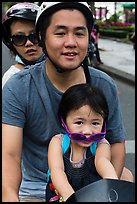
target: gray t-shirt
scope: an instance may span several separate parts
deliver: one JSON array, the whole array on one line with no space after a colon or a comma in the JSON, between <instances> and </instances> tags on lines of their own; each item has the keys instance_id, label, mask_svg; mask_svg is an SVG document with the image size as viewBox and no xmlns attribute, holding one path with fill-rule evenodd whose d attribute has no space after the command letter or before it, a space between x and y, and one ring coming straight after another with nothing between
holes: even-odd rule
<instances>
[{"instance_id":1,"label":"gray t-shirt","mask_svg":"<svg viewBox=\"0 0 137 204\"><path fill-rule=\"evenodd\" d=\"M30 66L30 68L22 71L16 74L10 79L7 82L3 88L2 93L2 122L4 123L23 128L23 145L22 166L22 170L23 176L22 183L20 189L20 196L42 197L43 199L45 196L46 178L46 173L48 168L47 157L48 145L51 138L55 135L61 133L65 133L64 130L60 124L57 115L59 103L61 99L63 93L56 89L50 81L47 76L45 72L45 63L44 61L36 65ZM123 123L119 101L117 94L117 88L112 78L105 73L99 70L89 67L89 69L91 76L91 83L93 86L97 86L101 88L106 96L109 108L109 116L107 126L107 130L108 132L106 138L110 144L123 141L125 138L125 131Z\"/></svg>"}]
</instances>

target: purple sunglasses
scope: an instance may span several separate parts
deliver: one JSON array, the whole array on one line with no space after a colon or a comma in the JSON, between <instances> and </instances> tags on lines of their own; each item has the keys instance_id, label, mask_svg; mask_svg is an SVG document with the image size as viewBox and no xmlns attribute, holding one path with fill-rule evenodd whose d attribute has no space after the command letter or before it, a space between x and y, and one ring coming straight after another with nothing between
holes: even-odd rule
<instances>
[{"instance_id":1,"label":"purple sunglasses","mask_svg":"<svg viewBox=\"0 0 137 204\"><path fill-rule=\"evenodd\" d=\"M89 137L85 137L87 136L81 133L78 133L70 132L67 127L62 117L61 116L61 121L66 131L66 132L70 138L71 139L77 142L86 142L95 141L99 141L103 139L104 137L105 139L106 133L106 122L104 122L103 128L103 132L98 133L90 135Z\"/></svg>"}]
</instances>

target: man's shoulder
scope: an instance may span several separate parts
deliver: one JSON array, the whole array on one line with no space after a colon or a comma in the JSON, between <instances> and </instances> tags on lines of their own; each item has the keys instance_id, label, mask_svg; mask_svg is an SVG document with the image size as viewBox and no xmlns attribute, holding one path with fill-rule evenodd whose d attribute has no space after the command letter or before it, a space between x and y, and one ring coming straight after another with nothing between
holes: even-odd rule
<instances>
[{"instance_id":1,"label":"man's shoulder","mask_svg":"<svg viewBox=\"0 0 137 204\"><path fill-rule=\"evenodd\" d=\"M37 74L41 72L42 68L42 64L40 63L36 63L38 64L26 66L24 69L25 70L22 70L15 75L16 80L17 79L21 79L22 78L25 80L26 77L26 81L30 76L31 78L31 74L32 72L35 77L35 74L38 78L38 75Z\"/></svg>"},{"instance_id":2,"label":"man's shoulder","mask_svg":"<svg viewBox=\"0 0 137 204\"><path fill-rule=\"evenodd\" d=\"M89 70L91 78L91 83L93 86L97 86L101 88L101 89L105 91L107 89L109 93L112 92L113 89L113 93L116 92L116 84L112 77L107 74L107 73L101 70L91 67L89 67Z\"/></svg>"},{"instance_id":3,"label":"man's shoulder","mask_svg":"<svg viewBox=\"0 0 137 204\"><path fill-rule=\"evenodd\" d=\"M101 80L99 79L106 80L112 82L113 81L112 77L105 72L99 69L92 67L89 66L89 71L92 79L93 78L97 79Z\"/></svg>"},{"instance_id":4,"label":"man's shoulder","mask_svg":"<svg viewBox=\"0 0 137 204\"><path fill-rule=\"evenodd\" d=\"M37 72L41 72L43 66L43 62L39 62L41 63L37 63L33 65L30 65L26 66L24 70L22 70L22 75L30 74L30 72L34 72L33 73Z\"/></svg>"},{"instance_id":5,"label":"man's shoulder","mask_svg":"<svg viewBox=\"0 0 137 204\"><path fill-rule=\"evenodd\" d=\"M42 70L42 66L38 63L37 64L28 66L25 67L25 69L20 71L12 76L6 83L7 84L5 84L8 89L10 89L14 90L15 87L19 87L17 88L21 89L21 87L24 87L24 90L26 86L27 88L31 82L32 81L36 79L36 80L41 81L38 79L42 76L41 74Z\"/></svg>"}]
</instances>

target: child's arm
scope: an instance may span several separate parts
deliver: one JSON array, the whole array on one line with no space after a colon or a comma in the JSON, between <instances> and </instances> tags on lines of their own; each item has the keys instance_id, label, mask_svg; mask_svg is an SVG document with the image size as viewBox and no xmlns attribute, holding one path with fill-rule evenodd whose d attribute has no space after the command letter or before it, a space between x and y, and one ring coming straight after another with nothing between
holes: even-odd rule
<instances>
[{"instance_id":1,"label":"child's arm","mask_svg":"<svg viewBox=\"0 0 137 204\"><path fill-rule=\"evenodd\" d=\"M95 163L96 169L99 174L102 178L107 178L118 179L118 177L114 168L111 162L111 152L109 143L105 140L103 141L98 144L95 156Z\"/></svg>"},{"instance_id":2,"label":"child's arm","mask_svg":"<svg viewBox=\"0 0 137 204\"><path fill-rule=\"evenodd\" d=\"M69 183L66 175L64 171L64 167L63 156L61 144L62 143L62 139L56 136L52 138L50 144L49 143L48 156L48 160L51 177L52 182L55 188L59 194L63 197L63 198L65 202L69 196L75 192Z\"/></svg>"}]
</instances>

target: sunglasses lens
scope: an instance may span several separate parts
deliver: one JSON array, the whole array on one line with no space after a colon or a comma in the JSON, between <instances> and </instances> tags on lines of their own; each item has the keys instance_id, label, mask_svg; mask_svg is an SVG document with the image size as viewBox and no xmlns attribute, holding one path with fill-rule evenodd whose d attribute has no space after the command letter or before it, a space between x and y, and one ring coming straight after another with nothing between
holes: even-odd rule
<instances>
[{"instance_id":1,"label":"sunglasses lens","mask_svg":"<svg viewBox=\"0 0 137 204\"><path fill-rule=\"evenodd\" d=\"M85 136L79 133L72 133L71 136L72 139L78 141L83 141L87 138Z\"/></svg>"},{"instance_id":2,"label":"sunglasses lens","mask_svg":"<svg viewBox=\"0 0 137 204\"><path fill-rule=\"evenodd\" d=\"M32 33L28 36L27 36L20 34L14 35L12 36L12 40L13 44L15 44L17 46L22 46L26 44L28 38L33 44L37 44L38 42L36 33Z\"/></svg>"},{"instance_id":3,"label":"sunglasses lens","mask_svg":"<svg viewBox=\"0 0 137 204\"><path fill-rule=\"evenodd\" d=\"M26 42L26 36L24 35L13 35L12 38L13 45L14 44L18 46L21 46L25 44Z\"/></svg>"},{"instance_id":4,"label":"sunglasses lens","mask_svg":"<svg viewBox=\"0 0 137 204\"><path fill-rule=\"evenodd\" d=\"M29 39L33 44L37 44L38 42L38 41L36 33L33 33L29 35Z\"/></svg>"},{"instance_id":5,"label":"sunglasses lens","mask_svg":"<svg viewBox=\"0 0 137 204\"><path fill-rule=\"evenodd\" d=\"M98 141L104 138L105 135L101 134L95 134L91 139L94 141Z\"/></svg>"}]
</instances>

